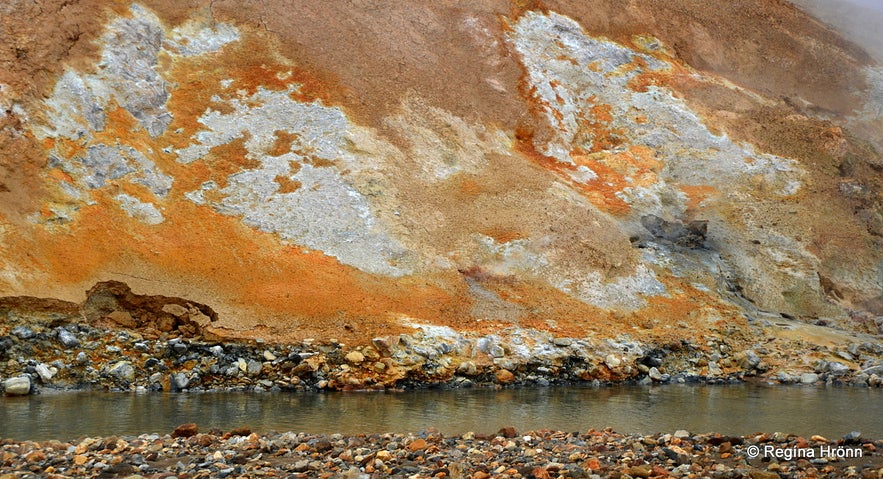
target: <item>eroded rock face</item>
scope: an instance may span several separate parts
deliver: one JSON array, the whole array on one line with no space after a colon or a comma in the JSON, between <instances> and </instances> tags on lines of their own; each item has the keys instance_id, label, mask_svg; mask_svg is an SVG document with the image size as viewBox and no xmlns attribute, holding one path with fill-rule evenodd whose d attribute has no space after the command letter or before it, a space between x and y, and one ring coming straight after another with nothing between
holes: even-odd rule
<instances>
[{"instance_id":1,"label":"eroded rock face","mask_svg":"<svg viewBox=\"0 0 883 479\"><path fill-rule=\"evenodd\" d=\"M87 297L82 306L83 316L89 323L112 327L143 330L156 336L162 333L175 333L190 336L201 336L206 326L217 319L217 314L208 306L196 303L192 303L180 298L134 294L125 283L110 281L97 284L87 292Z\"/></svg>"},{"instance_id":2,"label":"eroded rock face","mask_svg":"<svg viewBox=\"0 0 883 479\"><path fill-rule=\"evenodd\" d=\"M0 295L49 296L81 304L89 322L155 332L278 339L341 338L358 342L431 324L462 330L539 329L570 337L627 333L657 337L700 335L709 328L739 327L762 311L871 331L869 319L883 314L883 214L881 185L879 65L857 48L782 2L752 1L721 26L711 10L652 2L618 7L618 2L593 1L594 13L568 1L534 10L491 1L464 8L305 4L295 13L274 2L243 6L217 1L174 7L159 1L99 6L102 22L86 24L73 46L45 68L55 76L26 88L23 79L49 58L4 52L0 60L16 67L0 75L0 155L16 158L0 181ZM10 46L43 28L39 22L30 27L16 24ZM768 56L718 45L768 44ZM839 72L837 85L822 82L814 69ZM778 55L814 73L803 75L771 57ZM20 15L52 17L18 5ZM779 25L764 31L758 17Z\"/></svg>"}]
</instances>

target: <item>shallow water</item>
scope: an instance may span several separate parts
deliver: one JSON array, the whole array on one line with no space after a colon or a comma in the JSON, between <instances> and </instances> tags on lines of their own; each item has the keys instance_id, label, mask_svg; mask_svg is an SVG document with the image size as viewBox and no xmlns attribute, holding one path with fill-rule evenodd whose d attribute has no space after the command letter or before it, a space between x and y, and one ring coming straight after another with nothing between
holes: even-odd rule
<instances>
[{"instance_id":1,"label":"shallow water","mask_svg":"<svg viewBox=\"0 0 883 479\"><path fill-rule=\"evenodd\" d=\"M657 433L685 429L695 433L714 432L730 435L743 435L760 431L793 433L803 435L821 434L832 440L857 429L867 437L883 437L883 390L862 388L769 387L752 385L718 386L669 385L658 387L620 387L598 388L567 387L500 390L479 389L357 393L222 393L148 394L91 392L75 393L45 393L37 396L0 398L0 437L22 440L71 439L83 436L132 435L146 433L166 434L182 423L195 422L203 432L211 428L226 430L245 425L257 432L360 433L391 432L414 432L433 426L446 434L460 434L467 431L491 433L504 426L514 426L520 431L546 428L577 432L608 427L623 433Z\"/></svg>"}]
</instances>

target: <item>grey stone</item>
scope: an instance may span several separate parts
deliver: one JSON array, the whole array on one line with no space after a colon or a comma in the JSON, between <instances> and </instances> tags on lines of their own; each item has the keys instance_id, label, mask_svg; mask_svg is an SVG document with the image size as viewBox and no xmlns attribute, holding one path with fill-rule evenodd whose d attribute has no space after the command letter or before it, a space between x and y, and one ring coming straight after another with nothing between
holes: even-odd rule
<instances>
[{"instance_id":1,"label":"grey stone","mask_svg":"<svg viewBox=\"0 0 883 479\"><path fill-rule=\"evenodd\" d=\"M172 391L179 391L187 388L190 382L186 374L182 373L176 373L171 376L170 384Z\"/></svg>"},{"instance_id":2,"label":"grey stone","mask_svg":"<svg viewBox=\"0 0 883 479\"><path fill-rule=\"evenodd\" d=\"M216 346L212 346L209 350L212 355L217 358L219 358L223 356L224 355L224 351L223 347L219 345L214 345Z\"/></svg>"},{"instance_id":3,"label":"grey stone","mask_svg":"<svg viewBox=\"0 0 883 479\"><path fill-rule=\"evenodd\" d=\"M35 368L37 373L41 379L44 384L48 383L54 376L57 372L57 368L50 366L44 363L40 363Z\"/></svg>"},{"instance_id":4,"label":"grey stone","mask_svg":"<svg viewBox=\"0 0 883 479\"><path fill-rule=\"evenodd\" d=\"M849 444L857 444L862 436L862 433L859 431L853 431L843 436L844 443Z\"/></svg>"},{"instance_id":5,"label":"grey stone","mask_svg":"<svg viewBox=\"0 0 883 479\"><path fill-rule=\"evenodd\" d=\"M608 354L605 358L604 362L608 367L612 369L617 367L621 365L621 361L616 355L612 354Z\"/></svg>"},{"instance_id":6,"label":"grey stone","mask_svg":"<svg viewBox=\"0 0 883 479\"><path fill-rule=\"evenodd\" d=\"M118 379L130 382L134 381L135 377L135 370L132 366L128 361L119 361L110 367L107 372L109 375Z\"/></svg>"},{"instance_id":7,"label":"grey stone","mask_svg":"<svg viewBox=\"0 0 883 479\"><path fill-rule=\"evenodd\" d=\"M685 439L690 437L690 433L688 431L684 430L676 430L674 434L673 433L674 437L681 439Z\"/></svg>"},{"instance_id":8,"label":"grey stone","mask_svg":"<svg viewBox=\"0 0 883 479\"><path fill-rule=\"evenodd\" d=\"M851 369L848 365L841 363L837 361L830 361L827 365L827 372L836 377L842 376L848 373Z\"/></svg>"},{"instance_id":9,"label":"grey stone","mask_svg":"<svg viewBox=\"0 0 883 479\"><path fill-rule=\"evenodd\" d=\"M489 348L488 355L494 358L500 358L504 356L505 355L505 351L503 347L497 344L496 344L494 345L493 345Z\"/></svg>"},{"instance_id":10,"label":"grey stone","mask_svg":"<svg viewBox=\"0 0 883 479\"><path fill-rule=\"evenodd\" d=\"M257 375L261 373L262 367L262 363L254 360L248 360L246 367L246 373L249 375Z\"/></svg>"},{"instance_id":11,"label":"grey stone","mask_svg":"<svg viewBox=\"0 0 883 479\"><path fill-rule=\"evenodd\" d=\"M57 337L60 343L67 348L72 348L76 347L80 345L80 340L72 333L63 328L57 328Z\"/></svg>"},{"instance_id":12,"label":"grey stone","mask_svg":"<svg viewBox=\"0 0 883 479\"><path fill-rule=\"evenodd\" d=\"M869 386L869 375L859 374L852 378L849 384L856 387L864 387Z\"/></svg>"},{"instance_id":13,"label":"grey stone","mask_svg":"<svg viewBox=\"0 0 883 479\"><path fill-rule=\"evenodd\" d=\"M184 354L188 351L188 347L187 345L183 343L177 342L172 345L172 349L176 355L182 355Z\"/></svg>"},{"instance_id":14,"label":"grey stone","mask_svg":"<svg viewBox=\"0 0 883 479\"><path fill-rule=\"evenodd\" d=\"M82 365L87 364L90 360L86 353L81 351L77 354L76 359L77 363Z\"/></svg>"},{"instance_id":15,"label":"grey stone","mask_svg":"<svg viewBox=\"0 0 883 479\"><path fill-rule=\"evenodd\" d=\"M756 368L761 361L761 359L754 350L746 350L741 353L737 354L735 359L741 368L748 370L752 370Z\"/></svg>"},{"instance_id":16,"label":"grey stone","mask_svg":"<svg viewBox=\"0 0 883 479\"><path fill-rule=\"evenodd\" d=\"M21 339L30 339L36 336L36 333L31 329L25 326L16 326L11 330L11 334Z\"/></svg>"},{"instance_id":17,"label":"grey stone","mask_svg":"<svg viewBox=\"0 0 883 479\"><path fill-rule=\"evenodd\" d=\"M657 381L661 381L663 378L663 376L656 367L653 367L649 369L648 375L652 380Z\"/></svg>"},{"instance_id":18,"label":"grey stone","mask_svg":"<svg viewBox=\"0 0 883 479\"><path fill-rule=\"evenodd\" d=\"M847 361L851 361L855 360L853 355L846 351L837 351L837 356Z\"/></svg>"},{"instance_id":19,"label":"grey stone","mask_svg":"<svg viewBox=\"0 0 883 479\"><path fill-rule=\"evenodd\" d=\"M505 354L505 350L500 346L496 337L487 336L478 339L476 343L477 349L482 352L493 358L502 358Z\"/></svg>"},{"instance_id":20,"label":"grey stone","mask_svg":"<svg viewBox=\"0 0 883 479\"><path fill-rule=\"evenodd\" d=\"M804 373L800 375L800 382L804 384L812 384L818 381L819 379L819 375L814 373Z\"/></svg>"},{"instance_id":21,"label":"grey stone","mask_svg":"<svg viewBox=\"0 0 883 479\"><path fill-rule=\"evenodd\" d=\"M563 338L554 338L552 342L553 342L553 344L559 347L566 347L570 346L573 342L571 338L565 338L561 337Z\"/></svg>"},{"instance_id":22,"label":"grey stone","mask_svg":"<svg viewBox=\"0 0 883 479\"><path fill-rule=\"evenodd\" d=\"M29 394L31 387L31 382L29 376L20 376L5 380L3 384L6 395L25 395Z\"/></svg>"}]
</instances>

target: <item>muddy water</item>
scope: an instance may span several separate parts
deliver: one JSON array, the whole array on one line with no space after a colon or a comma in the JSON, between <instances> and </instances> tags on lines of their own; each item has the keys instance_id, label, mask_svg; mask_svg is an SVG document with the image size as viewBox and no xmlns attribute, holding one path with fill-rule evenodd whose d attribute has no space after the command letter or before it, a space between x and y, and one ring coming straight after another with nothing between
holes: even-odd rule
<instances>
[{"instance_id":1,"label":"muddy water","mask_svg":"<svg viewBox=\"0 0 883 479\"><path fill-rule=\"evenodd\" d=\"M449 435L470 431L490 433L510 424L520 431L545 428L574 431L612 427L620 433L673 432L678 429L743 435L759 431L795 433L802 435L820 434L834 439L856 429L868 437L883 437L883 389L791 387L674 385L650 388L620 387L594 389L573 387L507 390L446 390L370 393L260 393L129 394L125 393L50 393L20 398L0 398L0 438L43 440L52 438L68 440L83 436L125 435L147 433L170 433L179 423L194 422L204 431L214 427L224 430L246 425L256 432L285 431L331 433L415 432L432 426Z\"/></svg>"}]
</instances>

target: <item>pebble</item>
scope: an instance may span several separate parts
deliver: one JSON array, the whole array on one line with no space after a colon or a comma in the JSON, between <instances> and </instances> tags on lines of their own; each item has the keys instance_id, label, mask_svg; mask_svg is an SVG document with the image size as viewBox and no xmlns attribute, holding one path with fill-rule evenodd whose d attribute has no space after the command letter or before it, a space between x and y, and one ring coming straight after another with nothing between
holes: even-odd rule
<instances>
[{"instance_id":1,"label":"pebble","mask_svg":"<svg viewBox=\"0 0 883 479\"><path fill-rule=\"evenodd\" d=\"M571 433L546 429L519 433L510 427L501 429L496 435L471 433L448 437L434 430L412 433L314 435L306 433L258 434L245 427L225 432L214 430L202 433L196 423L179 425L171 434L79 439L71 442L0 441L0 471L34 471L36 476L52 477L55 472L67 477L190 478L226 477L353 478L389 477L488 478L666 478L722 478L779 479L783 477L833 479L845 477L876 477L883 466L883 441L855 440L863 443L862 474L855 474L856 466L846 461L807 461L766 462L745 455L744 448L777 436L771 433L755 437L726 437L710 434L689 435L685 430L673 434L625 435L609 430ZM777 447L794 449L802 444L799 438L784 435ZM837 443L822 441L832 447Z\"/></svg>"},{"instance_id":2,"label":"pebble","mask_svg":"<svg viewBox=\"0 0 883 479\"><path fill-rule=\"evenodd\" d=\"M761 363L761 359L757 353L753 350L744 350L741 354L736 354L736 360L740 367L747 370L752 370L756 368Z\"/></svg>"},{"instance_id":3,"label":"pebble","mask_svg":"<svg viewBox=\"0 0 883 479\"><path fill-rule=\"evenodd\" d=\"M57 337L60 343L67 348L74 348L80 345L80 340L72 333L63 328L57 328Z\"/></svg>"},{"instance_id":4,"label":"pebble","mask_svg":"<svg viewBox=\"0 0 883 479\"><path fill-rule=\"evenodd\" d=\"M186 374L182 373L178 373L171 375L170 384L172 391L180 391L186 389L189 385L189 380Z\"/></svg>"},{"instance_id":5,"label":"pebble","mask_svg":"<svg viewBox=\"0 0 883 479\"><path fill-rule=\"evenodd\" d=\"M657 381L661 381L663 378L663 376L656 367L651 367L648 372L648 375L652 380Z\"/></svg>"},{"instance_id":6,"label":"pebble","mask_svg":"<svg viewBox=\"0 0 883 479\"><path fill-rule=\"evenodd\" d=\"M361 352L357 351L351 351L345 355L345 358L348 363L358 365L365 361L365 356Z\"/></svg>"},{"instance_id":7,"label":"pebble","mask_svg":"<svg viewBox=\"0 0 883 479\"><path fill-rule=\"evenodd\" d=\"M496 382L500 384L507 384L511 383L515 381L515 375L511 371L504 369L499 369L495 374Z\"/></svg>"},{"instance_id":8,"label":"pebble","mask_svg":"<svg viewBox=\"0 0 883 479\"><path fill-rule=\"evenodd\" d=\"M31 387L31 382L29 376L21 376L7 379L3 383L5 394L10 395L25 395L29 394Z\"/></svg>"},{"instance_id":9,"label":"pebble","mask_svg":"<svg viewBox=\"0 0 883 479\"><path fill-rule=\"evenodd\" d=\"M852 369L847 365L837 361L830 361L827 365L827 372L834 376L838 377L843 376L848 373Z\"/></svg>"},{"instance_id":10,"label":"pebble","mask_svg":"<svg viewBox=\"0 0 883 479\"><path fill-rule=\"evenodd\" d=\"M31 329L25 326L17 326L11 329L11 334L21 339L25 340L33 338L36 336L36 333Z\"/></svg>"},{"instance_id":11,"label":"pebble","mask_svg":"<svg viewBox=\"0 0 883 479\"><path fill-rule=\"evenodd\" d=\"M804 373L800 375L800 382L803 384L813 384L819 380L819 375L814 373Z\"/></svg>"},{"instance_id":12,"label":"pebble","mask_svg":"<svg viewBox=\"0 0 883 479\"><path fill-rule=\"evenodd\" d=\"M121 361L112 365L108 370L108 374L118 379L130 382L134 381L135 377L135 370L132 366L128 361Z\"/></svg>"},{"instance_id":13,"label":"pebble","mask_svg":"<svg viewBox=\"0 0 883 479\"><path fill-rule=\"evenodd\" d=\"M604 361L608 368L612 369L620 366L621 364L621 360L616 355L612 354L608 354L605 358L605 360Z\"/></svg>"},{"instance_id":14,"label":"pebble","mask_svg":"<svg viewBox=\"0 0 883 479\"><path fill-rule=\"evenodd\" d=\"M253 376L260 374L263 367L262 363L254 360L249 360L246 365L245 371L248 375Z\"/></svg>"},{"instance_id":15,"label":"pebble","mask_svg":"<svg viewBox=\"0 0 883 479\"><path fill-rule=\"evenodd\" d=\"M178 426L172 433L171 436L172 438L181 437L191 437L195 436L198 432L198 426L194 423L189 423Z\"/></svg>"},{"instance_id":16,"label":"pebble","mask_svg":"<svg viewBox=\"0 0 883 479\"><path fill-rule=\"evenodd\" d=\"M44 384L49 383L58 371L57 367L50 366L44 363L40 363L35 368L37 373L41 379Z\"/></svg>"}]
</instances>

